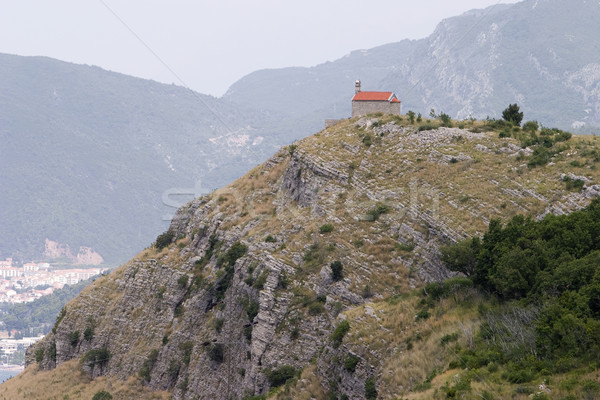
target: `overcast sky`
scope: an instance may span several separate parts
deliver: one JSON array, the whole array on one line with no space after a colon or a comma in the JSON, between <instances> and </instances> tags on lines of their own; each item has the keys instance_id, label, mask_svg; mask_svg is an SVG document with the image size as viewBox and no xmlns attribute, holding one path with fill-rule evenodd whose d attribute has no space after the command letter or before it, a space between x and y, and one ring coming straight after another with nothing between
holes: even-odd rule
<instances>
[{"instance_id":1,"label":"overcast sky","mask_svg":"<svg viewBox=\"0 0 600 400\"><path fill-rule=\"evenodd\" d=\"M471 9L502 3L514 3L518 0L375 0L370 2L355 0L305 0L292 2L288 0L228 0L214 1L192 0L16 0L3 2L0 14L0 52L21 55L41 55L82 64L96 65L106 69L168 83L183 84L199 92L219 96L233 83L246 74L259 69L292 66L310 66L337 59L353 50L370 48L404 39L418 39L428 36L442 19L460 14Z\"/></svg>"}]
</instances>

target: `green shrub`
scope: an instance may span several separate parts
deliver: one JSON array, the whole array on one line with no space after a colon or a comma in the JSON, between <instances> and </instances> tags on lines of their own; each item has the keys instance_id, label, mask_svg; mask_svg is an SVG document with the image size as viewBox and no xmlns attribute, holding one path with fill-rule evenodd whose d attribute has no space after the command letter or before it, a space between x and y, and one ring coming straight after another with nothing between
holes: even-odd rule
<instances>
[{"instance_id":1,"label":"green shrub","mask_svg":"<svg viewBox=\"0 0 600 400\"><path fill-rule=\"evenodd\" d=\"M217 333L220 333L224 324L224 318L214 318L213 321L213 327Z\"/></svg>"},{"instance_id":2,"label":"green shrub","mask_svg":"<svg viewBox=\"0 0 600 400\"><path fill-rule=\"evenodd\" d=\"M69 336L69 340L70 344L72 347L76 347L79 342L80 336L80 331L77 330L75 331L70 332Z\"/></svg>"},{"instance_id":3,"label":"green shrub","mask_svg":"<svg viewBox=\"0 0 600 400\"><path fill-rule=\"evenodd\" d=\"M158 358L159 353L157 349L153 349L150 353L147 358L143 363L139 373L140 378L145 382L149 382L151 378L151 371L155 363Z\"/></svg>"},{"instance_id":4,"label":"green shrub","mask_svg":"<svg viewBox=\"0 0 600 400\"><path fill-rule=\"evenodd\" d=\"M309 314L312 315L317 315L322 314L325 310L325 309L322 303L317 301L318 302L313 302L309 304Z\"/></svg>"},{"instance_id":5,"label":"green shrub","mask_svg":"<svg viewBox=\"0 0 600 400\"><path fill-rule=\"evenodd\" d=\"M224 358L224 348L223 344L219 343L215 343L214 345L210 345L208 349L208 355L211 360L219 363L223 362Z\"/></svg>"},{"instance_id":6,"label":"green shrub","mask_svg":"<svg viewBox=\"0 0 600 400\"><path fill-rule=\"evenodd\" d=\"M240 242L235 242L227 252L225 256L225 260L229 266L233 266L238 259L242 257L247 253L248 247Z\"/></svg>"},{"instance_id":7,"label":"green shrub","mask_svg":"<svg viewBox=\"0 0 600 400\"><path fill-rule=\"evenodd\" d=\"M187 286L189 278L187 275L183 275L179 277L177 282L179 287L181 288L185 288Z\"/></svg>"},{"instance_id":8,"label":"green shrub","mask_svg":"<svg viewBox=\"0 0 600 400\"><path fill-rule=\"evenodd\" d=\"M87 326L84 332L84 340L89 341L90 341L93 339L94 333L94 328L91 326Z\"/></svg>"},{"instance_id":9,"label":"green shrub","mask_svg":"<svg viewBox=\"0 0 600 400\"><path fill-rule=\"evenodd\" d=\"M252 285L253 288L257 290L262 290L267 280L268 275L268 271L265 271L259 275Z\"/></svg>"},{"instance_id":10,"label":"green shrub","mask_svg":"<svg viewBox=\"0 0 600 400\"><path fill-rule=\"evenodd\" d=\"M523 112L520 112L519 106L515 103L516 104L511 104L502 112L502 116L505 121L510 122L519 127L523 118Z\"/></svg>"},{"instance_id":11,"label":"green shrub","mask_svg":"<svg viewBox=\"0 0 600 400\"><path fill-rule=\"evenodd\" d=\"M275 243L276 241L276 239L270 234L265 238L265 242L270 243Z\"/></svg>"},{"instance_id":12,"label":"green shrub","mask_svg":"<svg viewBox=\"0 0 600 400\"><path fill-rule=\"evenodd\" d=\"M52 341L47 351L47 359L53 362L56 362L56 342L54 341Z\"/></svg>"},{"instance_id":13,"label":"green shrub","mask_svg":"<svg viewBox=\"0 0 600 400\"><path fill-rule=\"evenodd\" d=\"M323 256L321 253L321 248L319 244L317 243L313 243L309 248L305 254L304 253L303 259L305 262L310 263L314 261L316 261L320 264L323 260Z\"/></svg>"},{"instance_id":14,"label":"green shrub","mask_svg":"<svg viewBox=\"0 0 600 400\"><path fill-rule=\"evenodd\" d=\"M333 346L336 348L340 346L343 340L343 339L350 329L350 325L348 321L346 320L342 320L336 327L334 331L331 336L331 338L333 342Z\"/></svg>"},{"instance_id":15,"label":"green shrub","mask_svg":"<svg viewBox=\"0 0 600 400\"><path fill-rule=\"evenodd\" d=\"M113 396L108 392L103 390L94 394L94 395L92 398L92 400L112 400L113 398Z\"/></svg>"},{"instance_id":16,"label":"green shrub","mask_svg":"<svg viewBox=\"0 0 600 400\"><path fill-rule=\"evenodd\" d=\"M425 320L429 318L430 316L430 314L427 308L425 308L421 310L416 314L416 320Z\"/></svg>"},{"instance_id":17,"label":"green shrub","mask_svg":"<svg viewBox=\"0 0 600 400\"><path fill-rule=\"evenodd\" d=\"M184 307L183 304L179 304L175 307L174 311L174 315L175 317L179 317L183 315L184 311Z\"/></svg>"},{"instance_id":18,"label":"green shrub","mask_svg":"<svg viewBox=\"0 0 600 400\"><path fill-rule=\"evenodd\" d=\"M458 338L458 333L455 333L451 334L447 334L443 336L442 337L440 340L440 344L443 346L450 342L453 342L457 340Z\"/></svg>"},{"instance_id":19,"label":"green shrub","mask_svg":"<svg viewBox=\"0 0 600 400\"><path fill-rule=\"evenodd\" d=\"M257 315L259 311L259 303L255 300L251 300L245 308L245 310L250 321L251 323Z\"/></svg>"},{"instance_id":20,"label":"green shrub","mask_svg":"<svg viewBox=\"0 0 600 400\"><path fill-rule=\"evenodd\" d=\"M365 380L365 398L368 400L376 400L378 394L376 389L376 385L374 380L372 377Z\"/></svg>"},{"instance_id":21,"label":"green shrub","mask_svg":"<svg viewBox=\"0 0 600 400\"><path fill-rule=\"evenodd\" d=\"M586 183L581 179L573 179L568 176L564 176L562 180L565 182L565 186L566 190L573 191L581 191Z\"/></svg>"},{"instance_id":22,"label":"green shrub","mask_svg":"<svg viewBox=\"0 0 600 400\"><path fill-rule=\"evenodd\" d=\"M201 269L209 263L214 253L220 249L222 242L218 240L214 234L209 237L209 247L206 251L202 258L194 262L195 266L194 264L195 269Z\"/></svg>"},{"instance_id":23,"label":"green shrub","mask_svg":"<svg viewBox=\"0 0 600 400\"><path fill-rule=\"evenodd\" d=\"M539 393L535 393L532 397L531 396L532 400L550 400L550 398L547 394L542 392L537 392Z\"/></svg>"},{"instance_id":24,"label":"green shrub","mask_svg":"<svg viewBox=\"0 0 600 400\"><path fill-rule=\"evenodd\" d=\"M253 325L251 324L249 325L244 327L244 337L245 337L248 344L250 344L252 339Z\"/></svg>"},{"instance_id":25,"label":"green shrub","mask_svg":"<svg viewBox=\"0 0 600 400\"><path fill-rule=\"evenodd\" d=\"M294 144L290 144L288 147L288 152L290 156L293 156L294 153L298 146L299 145Z\"/></svg>"},{"instance_id":26,"label":"green shrub","mask_svg":"<svg viewBox=\"0 0 600 400\"><path fill-rule=\"evenodd\" d=\"M192 341L188 341L184 342L179 345L179 349L183 352L182 362L186 365L189 365L189 363L191 359L191 355L193 350L194 344Z\"/></svg>"},{"instance_id":27,"label":"green shrub","mask_svg":"<svg viewBox=\"0 0 600 400\"><path fill-rule=\"evenodd\" d=\"M179 375L180 370L181 368L181 364L175 359L171 359L167 371L167 375L172 379L170 380L175 381Z\"/></svg>"},{"instance_id":28,"label":"green shrub","mask_svg":"<svg viewBox=\"0 0 600 400\"><path fill-rule=\"evenodd\" d=\"M42 347L41 347L37 349L35 353L35 359L38 364L42 362L44 358L45 349Z\"/></svg>"},{"instance_id":29,"label":"green shrub","mask_svg":"<svg viewBox=\"0 0 600 400\"><path fill-rule=\"evenodd\" d=\"M369 221L374 221L378 220L380 215L385 214L386 214L390 211L390 207L384 204L379 203L381 204L378 204L372 209L367 212L367 218L365 218Z\"/></svg>"},{"instance_id":30,"label":"green shrub","mask_svg":"<svg viewBox=\"0 0 600 400\"><path fill-rule=\"evenodd\" d=\"M357 355L350 354L345 358L344 363L344 369L349 372L353 373L355 370L357 365L360 361L360 359Z\"/></svg>"},{"instance_id":31,"label":"green shrub","mask_svg":"<svg viewBox=\"0 0 600 400\"><path fill-rule=\"evenodd\" d=\"M294 340L298 338L300 333L300 330L298 326L294 326L291 330L290 332L290 336L292 340Z\"/></svg>"},{"instance_id":32,"label":"green shrub","mask_svg":"<svg viewBox=\"0 0 600 400\"><path fill-rule=\"evenodd\" d=\"M549 161L552 155L546 148L542 147L534 147L534 151L527 164L531 168L538 166L546 165Z\"/></svg>"},{"instance_id":33,"label":"green shrub","mask_svg":"<svg viewBox=\"0 0 600 400\"><path fill-rule=\"evenodd\" d=\"M89 350L85 353L82 359L82 363L87 363L89 367L93 369L95 366L104 367L109 361L111 356L109 350L105 347L102 348Z\"/></svg>"},{"instance_id":34,"label":"green shrub","mask_svg":"<svg viewBox=\"0 0 600 400\"><path fill-rule=\"evenodd\" d=\"M220 275L215 285L215 289L217 300L219 301L223 299L228 289L231 285L235 271L233 266L227 266L224 271L222 275Z\"/></svg>"},{"instance_id":35,"label":"green shrub","mask_svg":"<svg viewBox=\"0 0 600 400\"><path fill-rule=\"evenodd\" d=\"M439 116L440 119L442 123L442 126L447 127L452 127L451 117L447 114L445 113L441 113Z\"/></svg>"},{"instance_id":36,"label":"green shrub","mask_svg":"<svg viewBox=\"0 0 600 400\"><path fill-rule=\"evenodd\" d=\"M290 379L296 376L298 372L293 366L285 365L278 368L266 371L266 375L271 387L278 387L283 385Z\"/></svg>"},{"instance_id":37,"label":"green shrub","mask_svg":"<svg viewBox=\"0 0 600 400\"><path fill-rule=\"evenodd\" d=\"M415 246L416 245L412 242L408 243L397 243L395 244L395 248L400 251L407 252L411 252L414 250Z\"/></svg>"},{"instance_id":38,"label":"green shrub","mask_svg":"<svg viewBox=\"0 0 600 400\"><path fill-rule=\"evenodd\" d=\"M330 264L331 270L331 277L334 281L338 281L342 280L344 275L343 272L343 266L341 262L339 261L335 261Z\"/></svg>"},{"instance_id":39,"label":"green shrub","mask_svg":"<svg viewBox=\"0 0 600 400\"><path fill-rule=\"evenodd\" d=\"M467 239L451 245L443 246L439 248L441 256L440 258L451 271L459 272L465 274L466 276L470 276L474 273L476 262L476 253L478 250L478 241L475 241Z\"/></svg>"},{"instance_id":40,"label":"green shrub","mask_svg":"<svg viewBox=\"0 0 600 400\"><path fill-rule=\"evenodd\" d=\"M155 248L160 251L161 250L169 245L172 241L174 237L174 233L170 231L166 231L158 236L154 244Z\"/></svg>"},{"instance_id":41,"label":"green shrub","mask_svg":"<svg viewBox=\"0 0 600 400\"><path fill-rule=\"evenodd\" d=\"M438 126L428 122L426 122L426 123L419 126L418 131L421 132L421 131L434 130L438 128Z\"/></svg>"},{"instance_id":42,"label":"green shrub","mask_svg":"<svg viewBox=\"0 0 600 400\"><path fill-rule=\"evenodd\" d=\"M58 327L63 318L65 317L67 312L66 307L63 307L59 315L56 320L54 325L52 329L52 333L55 334L56 334L57 330Z\"/></svg>"},{"instance_id":43,"label":"green shrub","mask_svg":"<svg viewBox=\"0 0 600 400\"><path fill-rule=\"evenodd\" d=\"M285 288L287 288L289 284L289 280L287 274L286 275L285 271L282 271L279 276L278 279L277 288L287 289Z\"/></svg>"},{"instance_id":44,"label":"green shrub","mask_svg":"<svg viewBox=\"0 0 600 400\"><path fill-rule=\"evenodd\" d=\"M582 382L581 385L582 392L585 394L587 399L597 398L600 391L600 383L594 380L589 380L589 379Z\"/></svg>"},{"instance_id":45,"label":"green shrub","mask_svg":"<svg viewBox=\"0 0 600 400\"><path fill-rule=\"evenodd\" d=\"M535 374L531 369L519 368L515 367L511 368L510 365L502 375L503 378L512 383L526 383L531 381L535 378Z\"/></svg>"},{"instance_id":46,"label":"green shrub","mask_svg":"<svg viewBox=\"0 0 600 400\"><path fill-rule=\"evenodd\" d=\"M328 223L324 224L319 227L319 231L321 234L325 233L329 233L333 231L333 225Z\"/></svg>"},{"instance_id":47,"label":"green shrub","mask_svg":"<svg viewBox=\"0 0 600 400\"><path fill-rule=\"evenodd\" d=\"M524 132L525 131L531 131L535 132L539 130L539 125L537 121L528 121L524 123L522 128Z\"/></svg>"}]
</instances>

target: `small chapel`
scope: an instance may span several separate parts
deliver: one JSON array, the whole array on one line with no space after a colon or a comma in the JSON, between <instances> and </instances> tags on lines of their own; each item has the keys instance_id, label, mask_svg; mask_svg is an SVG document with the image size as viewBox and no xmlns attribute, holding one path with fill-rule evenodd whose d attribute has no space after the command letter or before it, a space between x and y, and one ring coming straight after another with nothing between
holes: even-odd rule
<instances>
[{"instance_id":1,"label":"small chapel","mask_svg":"<svg viewBox=\"0 0 600 400\"><path fill-rule=\"evenodd\" d=\"M361 90L361 81L357 80L355 83L355 94L352 100L352 117L365 115L380 112L385 114L400 115L401 113L401 102L393 92L386 92L364 91Z\"/></svg>"}]
</instances>

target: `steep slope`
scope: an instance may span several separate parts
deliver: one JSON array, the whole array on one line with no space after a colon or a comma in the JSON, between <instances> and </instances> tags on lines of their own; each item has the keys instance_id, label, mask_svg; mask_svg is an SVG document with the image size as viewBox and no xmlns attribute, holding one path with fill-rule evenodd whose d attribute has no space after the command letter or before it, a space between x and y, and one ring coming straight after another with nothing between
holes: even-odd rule
<instances>
[{"instance_id":1,"label":"steep slope","mask_svg":"<svg viewBox=\"0 0 600 400\"><path fill-rule=\"evenodd\" d=\"M598 89L600 82L600 26L593 22L600 17L600 5L593 1L526 0L513 5L498 5L482 10L476 10L442 21L430 36L421 40L393 43L372 49L354 52L341 59L309 68L293 68L255 72L235 83L224 97L228 100L246 102L252 97L262 109L288 112L289 118L304 114L316 127L324 119L349 116L349 100L352 96L354 79L362 79L365 90L393 90L400 96L405 111L412 110L428 115L431 107L460 119L471 116L482 119L491 114L497 116L506 104L518 102L529 117L547 125L570 129L587 125L600 126ZM293 109L288 103L296 100Z\"/></svg>"},{"instance_id":2,"label":"steep slope","mask_svg":"<svg viewBox=\"0 0 600 400\"><path fill-rule=\"evenodd\" d=\"M91 376L116 380L137 376L153 389L173 391L175 399L212 398L239 398L266 393L276 386L297 370L305 370L295 389L320 399L330 392L358 399L374 388L385 398L417 394L417 384L426 380L432 370L445 368L453 350L433 346L443 335L458 329L472 330L477 324L477 301L466 302L464 308L447 318L427 324L418 318L419 299L409 295L411 289L452 275L438 260L438 246L485 230L491 218L505 219L522 212L536 216L549 212L561 213L581 208L600 193L599 139L557 134L552 145L552 135L545 131L546 144L523 148L517 138L500 138L480 123L470 122L461 128L438 127L432 120L413 127L397 116L352 119L284 148L268 161L230 185L179 208L168 232L157 241L164 249L149 248L122 267L90 285L60 314L53 332L27 352L29 368L47 370L79 358L81 369ZM551 152L544 167L538 166L541 147ZM533 137L517 129L512 132L523 139ZM582 181L574 190L565 183L569 181Z\"/></svg>"},{"instance_id":3,"label":"steep slope","mask_svg":"<svg viewBox=\"0 0 600 400\"><path fill-rule=\"evenodd\" d=\"M72 64L46 58L0 55L0 168L2 172L2 195L0 201L0 258L11 256L28 260L41 258L45 250L46 239L60 243L65 255L67 245L76 256L81 246L91 247L110 263L126 261L167 226L169 217L176 209L171 204L180 205L203 192L226 184L268 157L274 150L292 139L263 129L268 119L266 115L176 86L161 84L106 71L99 68Z\"/></svg>"}]
</instances>

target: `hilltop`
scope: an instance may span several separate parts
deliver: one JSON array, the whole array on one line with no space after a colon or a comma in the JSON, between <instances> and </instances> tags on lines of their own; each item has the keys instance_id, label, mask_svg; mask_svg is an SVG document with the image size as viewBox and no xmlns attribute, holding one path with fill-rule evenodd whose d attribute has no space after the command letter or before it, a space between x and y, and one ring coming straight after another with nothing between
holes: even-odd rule
<instances>
[{"instance_id":1,"label":"hilltop","mask_svg":"<svg viewBox=\"0 0 600 400\"><path fill-rule=\"evenodd\" d=\"M537 219L549 213L559 214L581 209L600 194L600 139L578 136L557 130L523 130L498 121L408 121L408 117L373 115L345 121L287 147L231 184L190 202L178 210L168 231L156 238L156 242L117 270L91 284L60 313L52 333L28 351L26 373L0 386L0 399L24 389L30 398L48 397L50 392L84 399L103 389L122 399L143 383L146 397L172 394L177 399L206 398L244 398L268 394L268 398L372 398L376 391L381 398L429 398L442 396L441 388L457 387L456 348L445 343L467 347L481 321L483 297L470 289L436 301L428 312L420 290L425 284L455 276L440 260L439 247L485 232L491 219L505 220L522 213ZM479 372L473 384L473 396L488 390L519 395L518 387ZM558 394L560 378L549 386ZM65 382L82 382L70 390ZM26 384L36 378L36 386Z\"/></svg>"}]
</instances>

